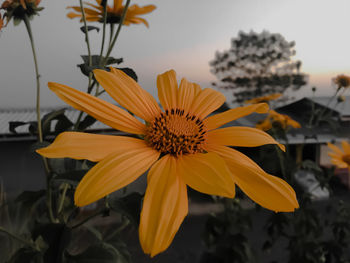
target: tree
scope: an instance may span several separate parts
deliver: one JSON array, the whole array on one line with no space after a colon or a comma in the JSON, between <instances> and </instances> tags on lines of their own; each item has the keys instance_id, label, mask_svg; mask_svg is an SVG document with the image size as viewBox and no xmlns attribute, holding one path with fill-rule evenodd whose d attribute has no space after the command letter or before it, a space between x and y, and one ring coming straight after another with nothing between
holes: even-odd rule
<instances>
[{"instance_id":1,"label":"tree","mask_svg":"<svg viewBox=\"0 0 350 263\"><path fill-rule=\"evenodd\" d=\"M300 73L301 61L292 61L291 57L295 55L295 49L294 51L295 41L289 42L285 40L283 36L277 33L272 34L267 31L260 33L253 32L245 33L240 31L238 37L231 40L231 49L221 52L216 52L214 60L209 63L211 67L211 72L217 77L218 81L211 84L215 87L233 90L234 101L240 103L244 101L256 97L276 93L283 93L286 89L291 88L297 90L307 83L307 75Z\"/></svg>"}]
</instances>

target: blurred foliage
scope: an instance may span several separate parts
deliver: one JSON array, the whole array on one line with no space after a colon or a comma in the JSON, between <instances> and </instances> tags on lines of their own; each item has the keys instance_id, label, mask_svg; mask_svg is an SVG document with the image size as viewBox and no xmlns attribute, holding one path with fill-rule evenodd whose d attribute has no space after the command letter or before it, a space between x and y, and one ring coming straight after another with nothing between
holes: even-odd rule
<instances>
[{"instance_id":1,"label":"blurred foliage","mask_svg":"<svg viewBox=\"0 0 350 263\"><path fill-rule=\"evenodd\" d=\"M240 103L253 98L274 93L282 93L289 88L296 90L303 86L307 83L307 75L300 72L301 65L301 61L292 61L291 57L295 55L294 47L296 43L286 41L282 35L278 34L272 34L267 31L257 33L252 31L248 33L240 31L237 38L231 39L231 49L221 52L216 52L215 57L210 63L211 71L219 81L211 83L216 87L233 91L235 101Z\"/></svg>"}]
</instances>

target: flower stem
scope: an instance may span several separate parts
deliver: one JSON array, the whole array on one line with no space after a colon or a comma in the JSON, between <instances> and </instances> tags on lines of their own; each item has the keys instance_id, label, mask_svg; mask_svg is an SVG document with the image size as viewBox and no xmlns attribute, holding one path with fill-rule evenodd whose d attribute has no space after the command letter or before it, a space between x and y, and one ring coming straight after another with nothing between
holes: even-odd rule
<instances>
[{"instance_id":1,"label":"flower stem","mask_svg":"<svg viewBox=\"0 0 350 263\"><path fill-rule=\"evenodd\" d=\"M112 22L110 25L110 32L109 43L109 47L111 45L114 33L114 25Z\"/></svg>"},{"instance_id":2,"label":"flower stem","mask_svg":"<svg viewBox=\"0 0 350 263\"><path fill-rule=\"evenodd\" d=\"M34 249L35 250L39 251L38 249L33 243L26 240L12 233L1 227L0 228L0 232L2 232L6 234L10 237L16 240L21 242L21 243L25 244L30 247Z\"/></svg>"},{"instance_id":3,"label":"flower stem","mask_svg":"<svg viewBox=\"0 0 350 263\"><path fill-rule=\"evenodd\" d=\"M29 19L27 15L25 14L23 19L28 33L31 45L35 67L36 81L37 88L36 89L36 110L38 130L38 138L39 142L43 142L43 138L42 127L40 112L40 76L39 72L37 59L34 42L33 36ZM47 206L50 219L52 222L56 222L55 221L52 210L52 206L51 204L52 202L50 186L50 171L47 159L44 157L42 157L46 174L47 188Z\"/></svg>"},{"instance_id":4,"label":"flower stem","mask_svg":"<svg viewBox=\"0 0 350 263\"><path fill-rule=\"evenodd\" d=\"M68 191L69 184L65 183L64 182L64 187L61 197L58 208L57 212L59 215L61 211L62 211L66 195L67 189Z\"/></svg>"},{"instance_id":5,"label":"flower stem","mask_svg":"<svg viewBox=\"0 0 350 263\"><path fill-rule=\"evenodd\" d=\"M107 1L104 2L103 11L103 30L102 41L101 45L100 58L99 62L101 65L102 61L103 56L102 58L104 47L106 31L107 15Z\"/></svg>"},{"instance_id":6,"label":"flower stem","mask_svg":"<svg viewBox=\"0 0 350 263\"><path fill-rule=\"evenodd\" d=\"M105 64L115 44L117 40L122 27L124 21L126 16L127 10L129 6L130 2L130 0L127 0L125 5L123 11L118 27L115 35L113 39L111 44L110 45L106 55L104 59L103 64Z\"/></svg>"},{"instance_id":7,"label":"flower stem","mask_svg":"<svg viewBox=\"0 0 350 263\"><path fill-rule=\"evenodd\" d=\"M40 76L39 72L37 59L34 42L30 22L28 16L25 14L23 19L28 33L31 45L33 56L35 68L36 80L36 87L37 85L36 94L36 112L37 116L38 134L38 138L39 142L43 142L42 126L40 112Z\"/></svg>"},{"instance_id":8,"label":"flower stem","mask_svg":"<svg viewBox=\"0 0 350 263\"><path fill-rule=\"evenodd\" d=\"M88 53L89 61L89 66L92 66L92 61L90 45L89 38L87 23L86 19L85 12L82 0L79 0L81 12L82 12L82 17L84 25L85 31L85 40L87 44Z\"/></svg>"}]
</instances>

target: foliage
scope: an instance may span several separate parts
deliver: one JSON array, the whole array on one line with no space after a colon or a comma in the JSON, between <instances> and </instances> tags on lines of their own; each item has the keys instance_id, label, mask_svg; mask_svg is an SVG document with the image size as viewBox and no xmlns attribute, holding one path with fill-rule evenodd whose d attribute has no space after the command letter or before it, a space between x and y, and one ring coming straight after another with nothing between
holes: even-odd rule
<instances>
[{"instance_id":1,"label":"foliage","mask_svg":"<svg viewBox=\"0 0 350 263\"><path fill-rule=\"evenodd\" d=\"M214 87L232 90L236 102L240 102L264 95L276 93L282 93L289 88L296 90L306 84L307 76L300 72L301 61L292 61L291 58L295 53L294 47L296 43L286 41L282 35L278 34L272 34L267 31L260 33L253 32L245 33L240 31L238 37L231 40L231 49L221 52L216 52L215 57L210 63L211 71L216 77L218 81L213 83Z\"/></svg>"}]
</instances>

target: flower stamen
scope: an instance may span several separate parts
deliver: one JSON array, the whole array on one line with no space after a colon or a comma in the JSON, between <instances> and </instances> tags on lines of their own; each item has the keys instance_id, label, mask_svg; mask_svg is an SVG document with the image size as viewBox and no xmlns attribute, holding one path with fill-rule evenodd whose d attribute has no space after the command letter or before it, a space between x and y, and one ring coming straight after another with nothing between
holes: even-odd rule
<instances>
[{"instance_id":1,"label":"flower stamen","mask_svg":"<svg viewBox=\"0 0 350 263\"><path fill-rule=\"evenodd\" d=\"M153 120L148 127L146 138L146 140L150 146L164 154L171 154L177 156L184 154L192 154L204 151L203 146L206 139L206 130L201 119L194 115L187 113L182 109L175 108L168 110L168 109L163 112Z\"/></svg>"}]
</instances>

